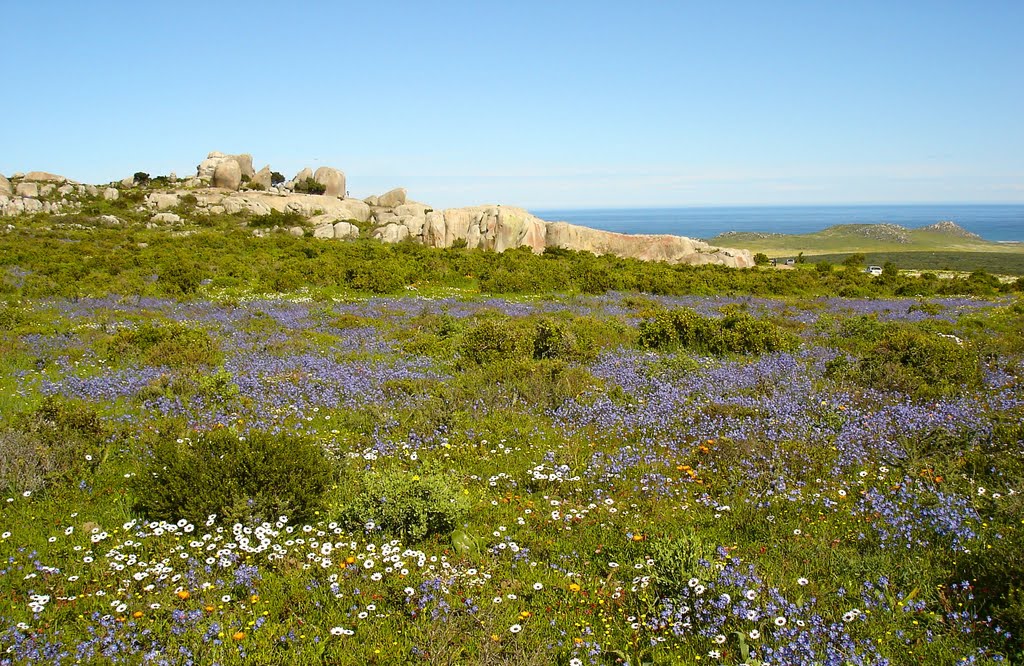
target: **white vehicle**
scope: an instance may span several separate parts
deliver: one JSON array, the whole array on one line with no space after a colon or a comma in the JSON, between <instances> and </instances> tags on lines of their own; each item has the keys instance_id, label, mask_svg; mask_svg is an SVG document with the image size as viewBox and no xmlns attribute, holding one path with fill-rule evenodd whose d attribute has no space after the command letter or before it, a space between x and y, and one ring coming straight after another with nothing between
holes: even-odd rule
<instances>
[{"instance_id":1,"label":"white vehicle","mask_svg":"<svg viewBox=\"0 0 1024 666\"><path fill-rule=\"evenodd\" d=\"M866 272L873 276L881 276L883 272L882 267L876 265L872 265L867 268Z\"/></svg>"}]
</instances>

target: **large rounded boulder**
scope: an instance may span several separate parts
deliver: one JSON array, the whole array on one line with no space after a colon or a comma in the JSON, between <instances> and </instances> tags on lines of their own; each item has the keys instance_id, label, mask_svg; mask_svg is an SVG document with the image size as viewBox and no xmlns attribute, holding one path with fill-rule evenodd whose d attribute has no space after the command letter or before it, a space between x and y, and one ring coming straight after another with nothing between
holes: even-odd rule
<instances>
[{"instance_id":1,"label":"large rounded boulder","mask_svg":"<svg viewBox=\"0 0 1024 666\"><path fill-rule=\"evenodd\" d=\"M234 190L238 190L241 184L242 171L241 167L237 161L233 159L226 159L218 163L213 173L212 182L212 187Z\"/></svg>"},{"instance_id":2,"label":"large rounded boulder","mask_svg":"<svg viewBox=\"0 0 1024 666\"><path fill-rule=\"evenodd\" d=\"M317 169L313 176L314 181L326 187L324 194L327 196L344 196L346 192L346 181L345 174L341 171L332 167L322 166Z\"/></svg>"}]
</instances>

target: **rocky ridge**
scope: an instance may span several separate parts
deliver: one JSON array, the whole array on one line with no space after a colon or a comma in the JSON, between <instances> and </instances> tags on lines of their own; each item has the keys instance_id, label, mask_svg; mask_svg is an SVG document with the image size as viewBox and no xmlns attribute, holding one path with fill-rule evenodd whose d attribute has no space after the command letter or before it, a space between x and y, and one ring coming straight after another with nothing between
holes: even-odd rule
<instances>
[{"instance_id":1,"label":"rocky ridge","mask_svg":"<svg viewBox=\"0 0 1024 666\"><path fill-rule=\"evenodd\" d=\"M982 236L969 231L952 221L948 220L943 220L930 225L919 227L918 231L937 232L956 237L974 240L982 240Z\"/></svg>"},{"instance_id":2,"label":"rocky ridge","mask_svg":"<svg viewBox=\"0 0 1024 666\"><path fill-rule=\"evenodd\" d=\"M361 200L347 197L345 173L335 168L303 169L288 181L265 166L256 172L251 155L211 152L197 167L195 176L188 179L166 178L171 187L147 193L141 205L150 213L150 226L182 224L181 208L187 201L191 214L202 215L245 212L255 215L292 212L308 219L314 238L345 240L365 234L388 243L409 241L440 248L456 245L498 251L527 247L537 254L551 247L646 260L690 264L718 264L735 267L754 266L749 250L716 247L696 239L667 235L631 235L603 231L564 222L547 222L518 207L488 205L438 210L410 199L403 187ZM105 187L79 184L57 175L36 172L0 179L0 216L40 213L72 212L80 207L79 196L118 198L122 190L136 186L133 177ZM302 227L293 227L287 231L297 235L306 233ZM309 192L311 182L320 194ZM264 229L253 229L253 233L266 234Z\"/></svg>"}]
</instances>

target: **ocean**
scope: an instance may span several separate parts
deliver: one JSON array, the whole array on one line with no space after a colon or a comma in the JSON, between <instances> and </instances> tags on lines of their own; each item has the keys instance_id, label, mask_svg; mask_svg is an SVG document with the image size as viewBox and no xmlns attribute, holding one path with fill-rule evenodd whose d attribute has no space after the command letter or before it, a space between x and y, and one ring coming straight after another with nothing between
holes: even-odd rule
<instances>
[{"instance_id":1,"label":"ocean","mask_svg":"<svg viewBox=\"0 0 1024 666\"><path fill-rule=\"evenodd\" d=\"M530 210L535 215L547 221L564 221L589 227L623 233L670 234L707 239L728 231L785 233L789 234L812 233L836 224L859 223L890 223L912 228L949 220L987 240L1024 242L1024 204L993 205L969 204L924 204L916 205L743 206L739 207L711 207Z\"/></svg>"}]
</instances>

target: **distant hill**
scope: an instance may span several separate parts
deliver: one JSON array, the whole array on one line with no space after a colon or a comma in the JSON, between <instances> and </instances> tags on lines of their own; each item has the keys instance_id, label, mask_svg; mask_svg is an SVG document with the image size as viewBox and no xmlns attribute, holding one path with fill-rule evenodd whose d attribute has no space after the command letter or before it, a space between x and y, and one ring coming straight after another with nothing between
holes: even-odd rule
<instances>
[{"instance_id":1,"label":"distant hill","mask_svg":"<svg viewBox=\"0 0 1024 666\"><path fill-rule=\"evenodd\" d=\"M713 244L722 244L764 253L771 257L793 256L798 254L815 255L862 252L999 252L1024 253L1024 244L1012 243L998 243L986 240L951 221L941 221L918 228L908 228L894 223L834 225L816 233L800 234L729 232L717 236L709 241Z\"/></svg>"}]
</instances>

